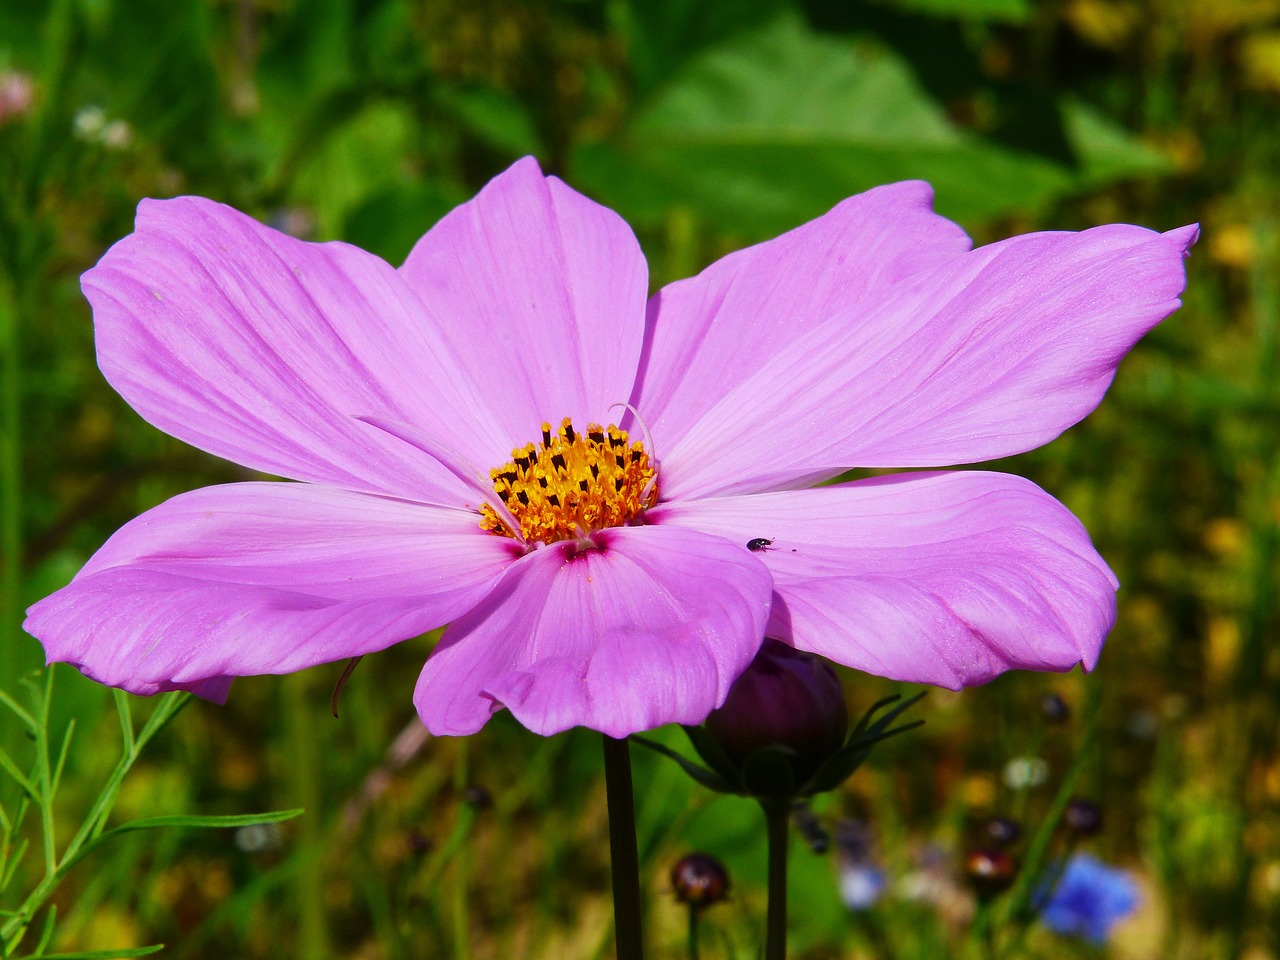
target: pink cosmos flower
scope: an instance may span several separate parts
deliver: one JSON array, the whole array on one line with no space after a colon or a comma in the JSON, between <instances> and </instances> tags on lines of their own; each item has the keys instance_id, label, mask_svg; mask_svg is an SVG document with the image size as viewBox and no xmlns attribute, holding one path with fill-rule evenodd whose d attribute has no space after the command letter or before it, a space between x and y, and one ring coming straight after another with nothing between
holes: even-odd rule
<instances>
[{"instance_id":1,"label":"pink cosmos flower","mask_svg":"<svg viewBox=\"0 0 1280 960\"><path fill-rule=\"evenodd\" d=\"M1194 226L1160 234L1130 224L1023 236L974 250L962 230L932 212L929 185L915 181L875 188L779 238L733 254L648 298L646 261L625 222L523 159L426 233L400 269L345 243L301 243L207 199L143 201L134 230L82 279L94 312L100 369L125 399L154 426L220 457L299 482L245 482L191 491L158 506L118 530L68 586L32 607L25 627L44 643L49 661L69 662L97 681L143 694L180 687L222 701L234 676L287 672L372 652L449 623L417 682L415 706L435 734L472 734L502 707L543 735L581 724L617 737L670 722L700 723L751 661L766 634L875 675L959 688L1011 669L1091 668L1115 616L1115 580L1077 519L1030 481L994 472L917 472L806 490L850 467L938 467L1002 457L1043 445L1093 410L1135 340L1178 307Z\"/></svg>"}]
</instances>

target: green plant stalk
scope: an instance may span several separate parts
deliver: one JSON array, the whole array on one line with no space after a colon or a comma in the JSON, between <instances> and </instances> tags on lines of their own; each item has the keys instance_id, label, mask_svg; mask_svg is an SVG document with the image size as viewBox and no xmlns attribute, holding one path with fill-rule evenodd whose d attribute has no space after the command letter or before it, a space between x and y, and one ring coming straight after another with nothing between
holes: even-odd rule
<instances>
[{"instance_id":1,"label":"green plant stalk","mask_svg":"<svg viewBox=\"0 0 1280 960\"><path fill-rule=\"evenodd\" d=\"M467 843L459 843L454 868L454 878L452 903L453 951L454 960L469 960L470 954L469 945L468 901L470 868L469 849ZM456 794L461 795L466 788L469 778L469 740L463 739L459 746L458 762L455 768L454 786ZM464 804L464 809L470 813L470 819L474 822L476 811L472 804Z\"/></svg>"},{"instance_id":2,"label":"green plant stalk","mask_svg":"<svg viewBox=\"0 0 1280 960\"><path fill-rule=\"evenodd\" d=\"M975 922L966 945L971 947L977 936L991 936L991 956L998 957L1020 953L1035 916L1030 907L1032 898L1045 877L1044 869L1055 832L1084 772L1093 761L1098 744L1100 730L1101 678L1095 676L1088 686L1083 711L1085 726L1075 758L1065 774L1043 820L1029 841L1023 861L1013 887L1001 902L994 904L985 929L979 930ZM995 936L1012 924L1015 928L1001 950L997 950Z\"/></svg>"},{"instance_id":3,"label":"green plant stalk","mask_svg":"<svg viewBox=\"0 0 1280 960\"><path fill-rule=\"evenodd\" d=\"M611 868L617 960L643 960L643 946L639 865L629 744L626 739L617 739L603 734L606 789L609 823Z\"/></svg>"},{"instance_id":4,"label":"green plant stalk","mask_svg":"<svg viewBox=\"0 0 1280 960\"><path fill-rule=\"evenodd\" d=\"M49 167L46 148L53 138L56 111L69 69L75 7L73 0L54 0L45 21L40 76L41 104L25 125L24 134L10 159L12 177L6 188L6 202L0 205L0 230L11 233L12 252L9 258L0 258L0 685L9 685L36 662L24 654L35 645L22 642L20 627L23 617L22 529L23 485L21 440L22 398L21 324L37 294L32 285L47 254L35 239L42 178ZM16 729L0 724L0 747L16 758L20 743ZM0 790L0 801L9 799Z\"/></svg>"},{"instance_id":5,"label":"green plant stalk","mask_svg":"<svg viewBox=\"0 0 1280 960\"><path fill-rule=\"evenodd\" d=\"M994 926L994 914L995 902L994 897L978 895L975 912L959 956L979 960L994 960L998 957Z\"/></svg>"},{"instance_id":6,"label":"green plant stalk","mask_svg":"<svg viewBox=\"0 0 1280 960\"><path fill-rule=\"evenodd\" d=\"M787 903L787 871L790 811L790 800L760 800L765 815L768 850L768 898L764 960L785 960L786 953Z\"/></svg>"},{"instance_id":7,"label":"green plant stalk","mask_svg":"<svg viewBox=\"0 0 1280 960\"><path fill-rule=\"evenodd\" d=\"M688 910L687 947L689 960L699 960L699 927L700 911L697 906L690 904Z\"/></svg>"},{"instance_id":8,"label":"green plant stalk","mask_svg":"<svg viewBox=\"0 0 1280 960\"><path fill-rule=\"evenodd\" d=\"M312 816L304 818L299 825L299 847L304 858L302 867L293 877L291 890L299 926L299 954L309 960L326 960L331 956L324 899L324 878L319 817L321 789L314 729L314 706L308 696L309 680L304 674L286 678L283 684L283 694L286 701L287 729L290 756L289 783L291 802L312 812Z\"/></svg>"},{"instance_id":9,"label":"green plant stalk","mask_svg":"<svg viewBox=\"0 0 1280 960\"><path fill-rule=\"evenodd\" d=\"M1241 619L1241 643L1231 688L1233 695L1228 714L1235 736L1233 768L1229 775L1233 794L1241 798L1228 833L1237 878L1225 916L1225 955L1236 956L1243 953L1250 916L1249 895L1259 857L1248 841L1248 825L1258 812L1249 799L1252 771L1271 767L1276 754L1277 711L1274 684L1268 689L1267 651L1274 632L1277 560L1280 556L1280 525L1275 521L1273 505L1280 501L1280 460L1271 431L1263 429L1253 451L1261 470L1247 494L1251 509L1246 513L1256 519L1250 526L1250 602ZM1274 265L1280 253L1280 226L1269 216L1256 224L1258 251L1250 277L1258 344L1258 364L1252 386L1258 409L1274 413L1280 396L1276 382L1280 361L1280 286L1276 283Z\"/></svg>"},{"instance_id":10,"label":"green plant stalk","mask_svg":"<svg viewBox=\"0 0 1280 960\"><path fill-rule=\"evenodd\" d=\"M22 485L20 442L21 410L21 367L19 354L18 303L15 282L0 268L0 682L8 686L19 674L17 631L21 618L21 573L22 537L21 533ZM4 724L5 733L0 744L10 754L15 753L17 731Z\"/></svg>"},{"instance_id":11,"label":"green plant stalk","mask_svg":"<svg viewBox=\"0 0 1280 960\"><path fill-rule=\"evenodd\" d=\"M417 887L426 895L437 888L441 876L447 867L454 862L470 837L476 818L476 810L470 806L464 806L460 809L451 833L443 845L433 853L422 869L420 879L416 881Z\"/></svg>"},{"instance_id":12,"label":"green plant stalk","mask_svg":"<svg viewBox=\"0 0 1280 960\"><path fill-rule=\"evenodd\" d=\"M34 791L30 801L40 808L46 868L45 875L17 909L0 927L0 955L9 955L22 939L35 914L42 908L72 867L104 841L124 830L145 828L154 821L143 821L106 832L105 825L124 778L136 762L144 746L169 723L191 696L177 693L163 696L143 729L131 743L126 738L126 748L103 789L78 830L58 858L53 830L53 800L70 741L70 734L64 737L57 763L49 766L47 719L52 682L48 680L37 712L39 719L24 712L19 714L36 740L37 770L31 785Z\"/></svg>"}]
</instances>

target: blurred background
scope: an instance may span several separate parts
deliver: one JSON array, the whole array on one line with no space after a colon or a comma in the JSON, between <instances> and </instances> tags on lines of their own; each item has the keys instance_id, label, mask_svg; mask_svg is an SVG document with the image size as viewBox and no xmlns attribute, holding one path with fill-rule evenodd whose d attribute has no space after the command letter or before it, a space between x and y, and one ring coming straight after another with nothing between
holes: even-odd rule
<instances>
[{"instance_id":1,"label":"blurred background","mask_svg":"<svg viewBox=\"0 0 1280 960\"><path fill-rule=\"evenodd\" d=\"M818 854L798 834L793 854L793 957L950 957L964 940L973 906L960 863L985 817L1007 814L1034 830L1066 777L1104 813L1096 836L1053 839L1053 856L1072 844L1130 872L1141 903L1102 946L1036 926L1011 956L1280 957L1280 648L1278 631L1280 219L1280 0L8 0L0 4L0 602L0 685L14 693L42 656L20 627L24 606L62 585L119 524L177 492L246 475L150 428L112 392L95 369L90 316L77 277L130 228L137 199L191 193L217 198L302 238L352 241L396 263L437 218L524 153L625 217L638 232L655 286L695 272L723 253L786 230L875 183L921 177L935 184L938 208L982 243L1018 232L1130 221L1162 230L1201 221L1184 308L1137 346L1099 411L1047 448L998 466L1033 478L1081 516L1122 582L1119 623L1093 676L1012 675L963 694L933 691L915 712L927 725L891 743L812 815L835 840ZM470 740L426 740L415 722L410 693L432 637L367 658L344 689L340 720L328 712L340 666L237 682L227 707L191 704L125 781L118 813L236 813L304 805L306 817L273 827L131 835L77 867L58 895L57 950L167 943L170 958L585 958L611 955L606 829L598 738L585 733L540 740L502 715ZM753 958L763 930L764 847L759 810L747 801L714 797L650 753L634 758L652 956L684 957L684 913L667 888L670 864L694 848L721 856L732 875L732 897L706 913L703 956ZM74 827L107 777L120 736L109 693L64 668L55 678L54 729L78 721L57 810ZM846 670L841 676L855 713L896 685ZM870 869L872 897L851 897L848 875L855 864ZM11 890L27 890L39 857L19 861ZM7 715L0 734L15 756L27 748ZM1071 716L1042 703L1057 694Z\"/></svg>"}]
</instances>

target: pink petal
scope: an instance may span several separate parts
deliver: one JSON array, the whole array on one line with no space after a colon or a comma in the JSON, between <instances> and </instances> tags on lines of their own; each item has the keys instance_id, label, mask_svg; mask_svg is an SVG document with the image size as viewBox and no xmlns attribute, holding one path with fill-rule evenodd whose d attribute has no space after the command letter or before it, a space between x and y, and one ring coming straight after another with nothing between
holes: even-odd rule
<instances>
[{"instance_id":1,"label":"pink petal","mask_svg":"<svg viewBox=\"0 0 1280 960\"><path fill-rule=\"evenodd\" d=\"M623 411L610 412L610 406L628 400L642 344L647 267L632 231L616 214L575 192L558 179L543 176L535 160L526 157L490 182L474 199L452 211L418 242L401 270L444 336L453 344L460 362L506 431L507 447L491 467L505 461L510 449L538 439L543 421L557 424L567 415L582 429L588 421L619 422Z\"/></svg>"},{"instance_id":2,"label":"pink petal","mask_svg":"<svg viewBox=\"0 0 1280 960\"><path fill-rule=\"evenodd\" d=\"M790 486L851 467L926 466L978 461L1019 453L1047 442L1092 411L1110 383L1121 359L1144 333L1177 308L1185 280L1183 260L1197 233L1193 227L1161 235L1133 225L1110 225L1075 234L1031 234L981 248L881 292L852 313L820 325L774 357L706 414L663 459L663 495L672 500L721 492L743 493Z\"/></svg>"},{"instance_id":3,"label":"pink petal","mask_svg":"<svg viewBox=\"0 0 1280 960\"><path fill-rule=\"evenodd\" d=\"M752 659L763 639L771 589L768 573L756 557L721 540L674 527L612 528L597 536L605 548L574 555L570 544L557 544L533 552L514 565L488 599L450 627L422 673L414 696L418 711L433 734L459 735L477 732L494 712L505 705L527 729L546 735L581 725L618 737L671 722L698 723L726 697L730 684Z\"/></svg>"},{"instance_id":4,"label":"pink petal","mask_svg":"<svg viewBox=\"0 0 1280 960\"><path fill-rule=\"evenodd\" d=\"M354 419L365 415L424 423L441 437L442 446L475 452L479 459L467 469L486 475L496 456L506 457L509 448L447 347L432 330L416 298L389 264L345 244L308 244L278 233L225 206L197 197L141 203L134 233L117 243L83 279L83 288L94 309L99 363L107 379L139 413L162 430L216 455L277 475L458 506L475 500L450 471L420 452Z\"/></svg>"},{"instance_id":5,"label":"pink petal","mask_svg":"<svg viewBox=\"0 0 1280 960\"><path fill-rule=\"evenodd\" d=\"M49 662L70 662L101 683L146 693L241 675L285 672L378 650L442 625L474 606L491 588L514 557L514 543L482 532L473 512L403 502L306 484L248 483L200 489L169 500L125 525L92 558L71 584L31 607L25 628L43 642Z\"/></svg>"},{"instance_id":6,"label":"pink petal","mask_svg":"<svg viewBox=\"0 0 1280 960\"><path fill-rule=\"evenodd\" d=\"M701 530L743 545L757 537L774 541L758 554L773 574L775 595L768 634L852 667L889 678L956 688L981 683L1008 669L1068 670L1078 663L1091 670L1115 618L1115 580L1078 520L1063 506L1027 480L1008 475L975 471L891 476L818 489L699 500L662 506L651 512L656 522Z\"/></svg>"},{"instance_id":7,"label":"pink petal","mask_svg":"<svg viewBox=\"0 0 1280 960\"><path fill-rule=\"evenodd\" d=\"M933 191L926 182L912 181L879 187L843 201L825 215L772 240L725 256L695 277L667 285L648 302L649 348L632 401L644 414L660 455L668 450L723 396L766 364L772 356L823 321L847 312L871 295L920 270L932 268L970 249L970 240L958 226L932 212Z\"/></svg>"}]
</instances>

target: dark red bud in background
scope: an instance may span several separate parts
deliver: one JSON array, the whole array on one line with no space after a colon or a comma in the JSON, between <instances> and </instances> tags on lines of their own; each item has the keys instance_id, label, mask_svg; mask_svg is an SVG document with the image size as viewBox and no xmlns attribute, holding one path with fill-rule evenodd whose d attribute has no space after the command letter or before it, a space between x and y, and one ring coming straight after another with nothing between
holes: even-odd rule
<instances>
[{"instance_id":1,"label":"dark red bud in background","mask_svg":"<svg viewBox=\"0 0 1280 960\"><path fill-rule=\"evenodd\" d=\"M672 867L671 882L677 898L681 902L697 909L702 909L724 899L728 892L730 884L726 868L716 857L704 853L693 853L682 858Z\"/></svg>"},{"instance_id":2,"label":"dark red bud in background","mask_svg":"<svg viewBox=\"0 0 1280 960\"><path fill-rule=\"evenodd\" d=\"M970 885L980 897L992 897L1006 890L1012 885L1017 873L1017 863L1011 855L1001 850L985 848L971 851L965 858L964 869L965 877Z\"/></svg>"}]
</instances>

